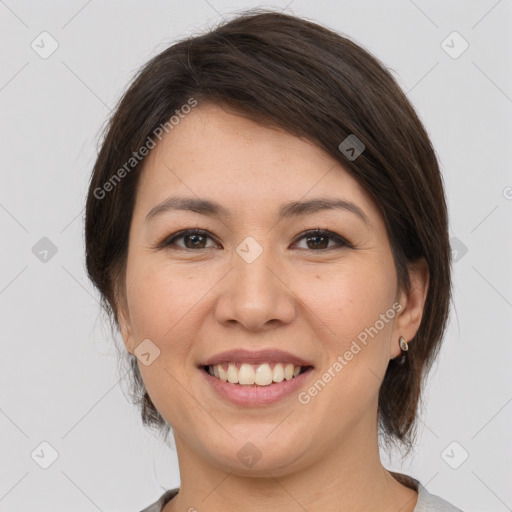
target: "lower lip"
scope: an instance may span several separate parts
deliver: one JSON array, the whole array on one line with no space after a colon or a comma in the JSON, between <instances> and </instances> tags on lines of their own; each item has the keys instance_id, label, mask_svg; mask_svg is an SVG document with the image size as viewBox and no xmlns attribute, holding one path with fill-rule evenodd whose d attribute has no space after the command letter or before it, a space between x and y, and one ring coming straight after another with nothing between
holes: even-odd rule
<instances>
[{"instance_id":1,"label":"lower lip","mask_svg":"<svg viewBox=\"0 0 512 512\"><path fill-rule=\"evenodd\" d=\"M290 395L298 390L302 386L312 373L313 367L309 369L288 381L284 380L279 383L274 383L267 386L247 385L232 384L221 380L209 374L208 372L201 368L200 370L208 382L221 397L239 406L262 406L274 403L285 397Z\"/></svg>"}]
</instances>

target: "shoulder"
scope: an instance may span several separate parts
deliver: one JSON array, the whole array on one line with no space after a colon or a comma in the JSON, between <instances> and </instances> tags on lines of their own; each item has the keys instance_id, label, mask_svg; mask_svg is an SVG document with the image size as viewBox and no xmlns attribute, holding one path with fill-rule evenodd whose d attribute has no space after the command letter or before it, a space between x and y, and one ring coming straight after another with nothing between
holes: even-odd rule
<instances>
[{"instance_id":1,"label":"shoulder","mask_svg":"<svg viewBox=\"0 0 512 512\"><path fill-rule=\"evenodd\" d=\"M175 497L179 490L179 488L167 490L159 499L139 512L161 512L164 506L174 497Z\"/></svg>"},{"instance_id":2,"label":"shoulder","mask_svg":"<svg viewBox=\"0 0 512 512\"><path fill-rule=\"evenodd\" d=\"M420 482L416 480L418 493L418 500L414 512L464 512L445 500L436 495L431 494Z\"/></svg>"}]
</instances>

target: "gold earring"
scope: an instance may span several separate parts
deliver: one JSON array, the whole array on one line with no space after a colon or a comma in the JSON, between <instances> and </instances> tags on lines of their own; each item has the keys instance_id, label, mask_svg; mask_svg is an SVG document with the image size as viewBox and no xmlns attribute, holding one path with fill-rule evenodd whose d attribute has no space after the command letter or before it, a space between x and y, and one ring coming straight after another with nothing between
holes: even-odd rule
<instances>
[{"instance_id":1,"label":"gold earring","mask_svg":"<svg viewBox=\"0 0 512 512\"><path fill-rule=\"evenodd\" d=\"M406 339L402 336L400 336L399 339L399 345L401 349L403 352L407 352L408 350L408 343Z\"/></svg>"}]
</instances>

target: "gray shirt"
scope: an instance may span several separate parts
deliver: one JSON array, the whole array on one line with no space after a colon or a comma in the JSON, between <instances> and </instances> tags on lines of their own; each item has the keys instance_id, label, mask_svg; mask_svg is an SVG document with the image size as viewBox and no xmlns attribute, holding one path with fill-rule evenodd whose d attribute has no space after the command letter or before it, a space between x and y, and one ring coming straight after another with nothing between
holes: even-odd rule
<instances>
[{"instance_id":1,"label":"gray shirt","mask_svg":"<svg viewBox=\"0 0 512 512\"><path fill-rule=\"evenodd\" d=\"M418 492L418 500L414 512L462 512L462 511L436 495L430 494L424 486L417 480L409 477L415 485ZM165 492L157 501L141 511L142 512L161 512L163 508L178 492L180 488L176 488Z\"/></svg>"}]
</instances>

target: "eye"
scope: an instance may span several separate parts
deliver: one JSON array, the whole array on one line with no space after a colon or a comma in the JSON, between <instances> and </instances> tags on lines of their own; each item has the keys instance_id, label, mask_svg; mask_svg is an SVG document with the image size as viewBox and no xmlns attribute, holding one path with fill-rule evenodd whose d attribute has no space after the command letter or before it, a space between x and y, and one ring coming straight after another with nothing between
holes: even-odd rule
<instances>
[{"instance_id":1,"label":"eye","mask_svg":"<svg viewBox=\"0 0 512 512\"><path fill-rule=\"evenodd\" d=\"M211 236L206 232L202 230L196 229L190 229L188 230L181 231L175 234L163 241L160 245L160 247L165 247L175 245L180 248L185 249L207 249L215 246L206 247L205 244L206 239L213 240ZM176 240L184 239L184 246L175 243Z\"/></svg>"},{"instance_id":2,"label":"eye","mask_svg":"<svg viewBox=\"0 0 512 512\"><path fill-rule=\"evenodd\" d=\"M326 230L318 229L314 229L316 230L311 230L301 235L297 240L298 241L306 239L307 247L305 247L309 249L320 250L330 249L329 244L329 239L335 242L338 246L342 246L352 247L350 243L346 241L343 237L333 232Z\"/></svg>"}]
</instances>

